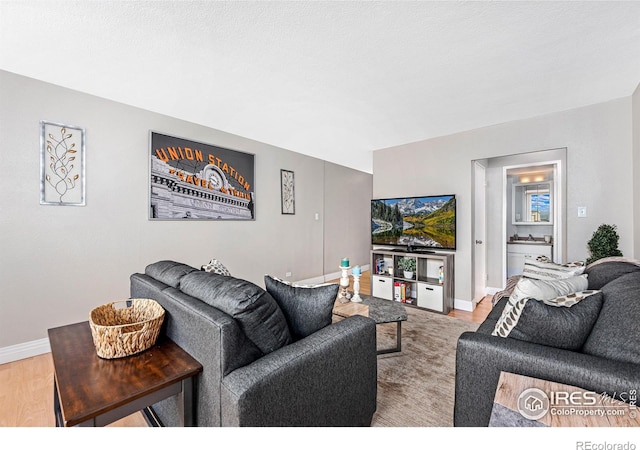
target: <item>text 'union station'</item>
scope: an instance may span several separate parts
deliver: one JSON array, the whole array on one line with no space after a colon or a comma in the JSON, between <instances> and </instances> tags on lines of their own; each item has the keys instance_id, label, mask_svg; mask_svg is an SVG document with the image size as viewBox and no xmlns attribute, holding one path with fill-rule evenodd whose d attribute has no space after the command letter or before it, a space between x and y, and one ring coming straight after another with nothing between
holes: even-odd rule
<instances>
[{"instance_id":1,"label":"text 'union station'","mask_svg":"<svg viewBox=\"0 0 640 450\"><path fill-rule=\"evenodd\" d=\"M254 213L253 192L244 192L231 186L224 171L215 162L207 165L199 173L191 173L171 166L153 154L151 161L151 191L150 195L151 217L161 219L254 219ZM248 189L249 183L238 183ZM234 179L238 176L237 171Z\"/></svg>"}]
</instances>

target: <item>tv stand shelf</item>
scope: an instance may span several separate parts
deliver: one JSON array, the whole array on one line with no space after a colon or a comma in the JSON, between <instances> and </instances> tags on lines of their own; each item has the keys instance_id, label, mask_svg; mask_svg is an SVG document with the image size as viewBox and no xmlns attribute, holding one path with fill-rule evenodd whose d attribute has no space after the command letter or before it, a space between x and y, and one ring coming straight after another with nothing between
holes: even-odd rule
<instances>
[{"instance_id":1,"label":"tv stand shelf","mask_svg":"<svg viewBox=\"0 0 640 450\"><path fill-rule=\"evenodd\" d=\"M371 251L371 290L372 296L389 300L402 302L406 305L447 314L453 309L454 297L454 255L450 253L442 253L433 251L425 252L411 252L395 249L376 249ZM404 258L410 258L415 260L415 270L411 277L406 276L399 262Z\"/></svg>"}]
</instances>

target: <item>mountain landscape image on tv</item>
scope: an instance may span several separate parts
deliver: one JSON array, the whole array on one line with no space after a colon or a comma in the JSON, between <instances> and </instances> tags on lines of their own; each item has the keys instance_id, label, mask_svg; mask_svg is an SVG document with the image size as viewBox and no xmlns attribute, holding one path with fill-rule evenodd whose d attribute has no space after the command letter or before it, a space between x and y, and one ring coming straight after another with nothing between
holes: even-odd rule
<instances>
[{"instance_id":1,"label":"mountain landscape image on tv","mask_svg":"<svg viewBox=\"0 0 640 450\"><path fill-rule=\"evenodd\" d=\"M441 196L432 196L384 199L374 199L371 203L371 219L372 245L383 245L406 246L410 248L429 248L455 250L456 246L456 210L455 195L445 195Z\"/></svg>"}]
</instances>

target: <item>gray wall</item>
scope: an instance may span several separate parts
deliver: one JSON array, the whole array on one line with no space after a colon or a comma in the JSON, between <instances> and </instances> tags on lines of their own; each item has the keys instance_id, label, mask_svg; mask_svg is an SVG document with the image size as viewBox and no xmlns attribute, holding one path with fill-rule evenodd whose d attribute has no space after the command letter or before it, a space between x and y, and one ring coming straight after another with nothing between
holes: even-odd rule
<instances>
[{"instance_id":1,"label":"gray wall","mask_svg":"<svg viewBox=\"0 0 640 450\"><path fill-rule=\"evenodd\" d=\"M633 190L631 96L578 109L487 127L374 152L373 197L453 193L457 195L458 209L457 225L458 249L455 255L456 299L472 301L471 221L472 187L471 164L472 160L567 147L567 249L565 260L585 259L588 255L586 243L600 223L616 224L621 237L620 248L625 255L632 256L634 247L633 203ZM577 206L588 206L588 218L577 218ZM488 266L494 263L489 259Z\"/></svg>"},{"instance_id":2,"label":"gray wall","mask_svg":"<svg viewBox=\"0 0 640 450\"><path fill-rule=\"evenodd\" d=\"M355 171L348 168L326 162L325 177L325 215L326 221L324 239L325 239L324 274L338 273L340 262L343 257L349 257L351 266L371 264L369 260L371 245L370 204L372 188L372 175L367 173ZM369 198L363 197L363 192L369 193Z\"/></svg>"},{"instance_id":3,"label":"gray wall","mask_svg":"<svg viewBox=\"0 0 640 450\"><path fill-rule=\"evenodd\" d=\"M265 273L284 278L287 271L292 272L291 281L323 277L325 267L333 272L343 254L365 264L368 259L369 204L371 197L371 175L209 128L52 85L0 70L0 128L3 173L0 182L3 194L0 200L0 281L2 288L0 303L0 349L45 338L48 328L86 320L91 309L101 304L129 297L129 274L143 270L147 264L162 259L172 259L198 267L212 258L219 258L234 275L262 285ZM149 129L255 154L256 221L148 221L148 164ZM43 206L39 204L39 120L47 120L86 128L87 188L87 205L83 207ZM280 168L295 171L296 215L282 215L280 206ZM348 188L347 203L340 203L339 187Z\"/></svg>"}]
</instances>

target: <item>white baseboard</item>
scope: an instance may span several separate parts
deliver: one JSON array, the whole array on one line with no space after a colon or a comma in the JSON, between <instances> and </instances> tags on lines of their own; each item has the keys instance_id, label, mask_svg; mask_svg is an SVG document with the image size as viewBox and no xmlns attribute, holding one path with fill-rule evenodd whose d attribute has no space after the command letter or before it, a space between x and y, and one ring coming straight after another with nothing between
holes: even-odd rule
<instances>
[{"instance_id":1,"label":"white baseboard","mask_svg":"<svg viewBox=\"0 0 640 450\"><path fill-rule=\"evenodd\" d=\"M502 288L486 287L486 295L494 295L498 292L499 292L504 289Z\"/></svg>"},{"instance_id":2,"label":"white baseboard","mask_svg":"<svg viewBox=\"0 0 640 450\"><path fill-rule=\"evenodd\" d=\"M300 280L293 282L292 283L292 284L303 285L312 285L321 284L325 282L325 276L321 276L317 277L307 279L301 280Z\"/></svg>"},{"instance_id":3,"label":"white baseboard","mask_svg":"<svg viewBox=\"0 0 640 450\"><path fill-rule=\"evenodd\" d=\"M301 280L294 282L297 284L306 284L310 285L324 283L333 280L339 279L343 275L340 271L332 273L326 274L322 276ZM370 265L362 265L361 268L363 272L370 270Z\"/></svg>"},{"instance_id":4,"label":"white baseboard","mask_svg":"<svg viewBox=\"0 0 640 450\"><path fill-rule=\"evenodd\" d=\"M464 300L456 298L454 300L454 309L455 309L472 312L474 310L475 306L474 302L473 302L469 300Z\"/></svg>"},{"instance_id":5,"label":"white baseboard","mask_svg":"<svg viewBox=\"0 0 640 450\"><path fill-rule=\"evenodd\" d=\"M0 364L4 364L50 352L51 350L48 338L44 338L39 340L38 340L2 348L0 348Z\"/></svg>"}]
</instances>

